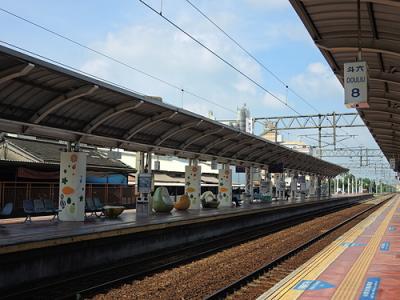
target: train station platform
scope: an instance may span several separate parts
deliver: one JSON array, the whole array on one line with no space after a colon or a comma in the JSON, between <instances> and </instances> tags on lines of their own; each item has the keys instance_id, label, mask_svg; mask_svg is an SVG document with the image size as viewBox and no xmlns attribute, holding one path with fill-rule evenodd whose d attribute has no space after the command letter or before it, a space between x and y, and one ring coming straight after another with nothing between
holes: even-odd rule
<instances>
[{"instance_id":1,"label":"train station platform","mask_svg":"<svg viewBox=\"0 0 400 300\"><path fill-rule=\"evenodd\" d=\"M234 208L192 210L180 212L176 211L170 214L155 214L145 218L137 218L135 212L129 211L124 213L117 219L111 219L91 217L84 222L52 222L38 218L31 223L26 223L7 221L8 225L0 221L0 280L0 289L18 285L28 281L71 273L78 272L82 270L120 261L125 259L184 246L198 241L216 238L236 231L275 223L280 220L303 216L310 213L329 210L342 205L346 205L371 198L369 194L347 195L318 200L312 199L292 201L276 201L268 203L262 203Z\"/></svg>"},{"instance_id":2,"label":"train station platform","mask_svg":"<svg viewBox=\"0 0 400 300\"><path fill-rule=\"evenodd\" d=\"M358 299L362 300L385 299L399 299L400 289L399 281L400 269L400 196L395 196L394 198L335 241L268 291L259 297L258 300L265 299L300 299L304 300L319 299Z\"/></svg>"}]
</instances>

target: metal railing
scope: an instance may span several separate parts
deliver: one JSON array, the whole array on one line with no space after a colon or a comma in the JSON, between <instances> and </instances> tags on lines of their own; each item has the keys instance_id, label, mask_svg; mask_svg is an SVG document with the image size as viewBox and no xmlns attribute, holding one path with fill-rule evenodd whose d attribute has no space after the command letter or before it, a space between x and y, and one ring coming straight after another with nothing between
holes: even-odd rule
<instances>
[{"instance_id":1,"label":"metal railing","mask_svg":"<svg viewBox=\"0 0 400 300\"><path fill-rule=\"evenodd\" d=\"M24 199L49 199L53 201L55 207L58 207L59 197L59 184L52 182L24 182L0 181L0 207L1 209L7 202L14 202L14 210L18 211L22 210L22 204ZM128 207L134 207L136 199L135 196L135 185L99 184L86 184L86 197L98 197L105 204L124 205Z\"/></svg>"}]
</instances>

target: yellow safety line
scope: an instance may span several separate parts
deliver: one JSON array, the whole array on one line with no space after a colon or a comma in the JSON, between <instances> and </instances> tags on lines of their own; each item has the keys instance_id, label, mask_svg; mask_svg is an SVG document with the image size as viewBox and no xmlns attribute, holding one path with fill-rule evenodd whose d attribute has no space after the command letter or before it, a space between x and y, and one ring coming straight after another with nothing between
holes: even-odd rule
<instances>
[{"instance_id":1,"label":"yellow safety line","mask_svg":"<svg viewBox=\"0 0 400 300\"><path fill-rule=\"evenodd\" d=\"M284 279L276 286L259 297L258 300L269 299L296 299L305 291L299 290L293 290L293 287L301 280L312 280L317 278L341 253L345 251L346 248L342 246L342 243L348 242L352 242L364 232L365 228L372 224L375 220L392 202L389 202L368 217L353 228L344 234L312 258L291 274Z\"/></svg>"},{"instance_id":2,"label":"yellow safety line","mask_svg":"<svg viewBox=\"0 0 400 300\"><path fill-rule=\"evenodd\" d=\"M334 300L349 299L353 299L356 297L364 277L375 254L379 246L381 240L398 206L396 203L380 225L378 229L371 239L366 247L351 268L340 285L335 292L332 298Z\"/></svg>"}]
</instances>

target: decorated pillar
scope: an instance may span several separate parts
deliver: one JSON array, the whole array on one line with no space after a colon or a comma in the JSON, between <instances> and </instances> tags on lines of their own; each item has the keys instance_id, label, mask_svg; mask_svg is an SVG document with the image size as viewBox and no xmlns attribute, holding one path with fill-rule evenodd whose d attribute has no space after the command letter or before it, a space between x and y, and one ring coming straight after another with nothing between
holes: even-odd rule
<instances>
[{"instance_id":1,"label":"decorated pillar","mask_svg":"<svg viewBox=\"0 0 400 300\"><path fill-rule=\"evenodd\" d=\"M246 197L251 197L248 199L253 199L253 176L254 168L252 167L246 167L246 182L245 189Z\"/></svg>"},{"instance_id":2,"label":"decorated pillar","mask_svg":"<svg viewBox=\"0 0 400 300\"><path fill-rule=\"evenodd\" d=\"M260 184L259 191L261 198L262 201L269 201L272 199L271 182L271 174L267 172L269 171L266 169L261 169L260 174Z\"/></svg>"},{"instance_id":3,"label":"decorated pillar","mask_svg":"<svg viewBox=\"0 0 400 300\"><path fill-rule=\"evenodd\" d=\"M319 176L317 176L316 181L317 181L316 188L316 194L318 201L321 197L321 177Z\"/></svg>"},{"instance_id":4,"label":"decorated pillar","mask_svg":"<svg viewBox=\"0 0 400 300\"><path fill-rule=\"evenodd\" d=\"M59 208L59 219L62 221L84 221L85 215L85 201L86 169L86 162L87 158L86 153L80 152L61 152L60 163Z\"/></svg>"},{"instance_id":5,"label":"decorated pillar","mask_svg":"<svg viewBox=\"0 0 400 300\"><path fill-rule=\"evenodd\" d=\"M311 197L315 196L316 192L315 182L315 178L314 175L310 175L309 178L309 196L311 196Z\"/></svg>"},{"instance_id":6,"label":"decorated pillar","mask_svg":"<svg viewBox=\"0 0 400 300\"><path fill-rule=\"evenodd\" d=\"M231 207L232 205L232 172L229 166L229 164L224 164L222 169L219 170L218 179L218 199L220 202L220 207Z\"/></svg>"},{"instance_id":7,"label":"decorated pillar","mask_svg":"<svg viewBox=\"0 0 400 300\"><path fill-rule=\"evenodd\" d=\"M300 196L301 200L305 200L306 195L307 191L306 184L306 180L304 175L300 176L299 175L298 181L300 185Z\"/></svg>"},{"instance_id":8,"label":"decorated pillar","mask_svg":"<svg viewBox=\"0 0 400 300\"><path fill-rule=\"evenodd\" d=\"M138 193L138 197L136 201L136 216L141 218L142 217L148 217L150 213L151 209L149 202L149 196L152 190L152 184L153 186L152 178L151 174L147 173L148 171L148 166L146 169L145 160L145 152L136 152L136 164L137 168L136 179L136 192Z\"/></svg>"},{"instance_id":9,"label":"decorated pillar","mask_svg":"<svg viewBox=\"0 0 400 300\"><path fill-rule=\"evenodd\" d=\"M185 192L188 196L190 200L190 209L200 209L201 184L201 166L198 166L197 161L198 160L194 160L188 165L190 166L185 166Z\"/></svg>"},{"instance_id":10,"label":"decorated pillar","mask_svg":"<svg viewBox=\"0 0 400 300\"><path fill-rule=\"evenodd\" d=\"M284 173L277 173L275 178L276 180L275 185L276 187L277 197L279 200L283 200L285 196L285 178Z\"/></svg>"},{"instance_id":11,"label":"decorated pillar","mask_svg":"<svg viewBox=\"0 0 400 300\"><path fill-rule=\"evenodd\" d=\"M292 177L291 180L290 188L291 190L291 199L295 199L297 196L297 188L298 178L298 174L295 173Z\"/></svg>"}]
</instances>

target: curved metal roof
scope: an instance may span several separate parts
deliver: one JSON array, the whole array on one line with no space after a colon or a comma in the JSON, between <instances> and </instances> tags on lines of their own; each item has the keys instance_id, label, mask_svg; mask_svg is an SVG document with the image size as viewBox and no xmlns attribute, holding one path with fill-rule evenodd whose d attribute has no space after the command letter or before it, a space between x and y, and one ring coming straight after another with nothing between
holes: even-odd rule
<instances>
[{"instance_id":1,"label":"curved metal roof","mask_svg":"<svg viewBox=\"0 0 400 300\"><path fill-rule=\"evenodd\" d=\"M116 147L136 151L152 151L156 153L188 158L197 158L207 160L216 159L220 162L228 162L236 164L260 166L281 163L288 169L329 176L334 176L347 170L341 167L299 152L280 146L256 136L242 132L223 124L179 108L164 103L154 98L137 94L13 50L0 45L0 131L24 134L67 141L80 141L87 144L109 147Z\"/></svg>"},{"instance_id":2,"label":"curved metal roof","mask_svg":"<svg viewBox=\"0 0 400 300\"><path fill-rule=\"evenodd\" d=\"M369 108L358 109L358 112L388 160L395 157L398 166L400 155L400 100L400 2L389 0L361 0L361 35L362 57L368 64L369 82L369 94L368 98ZM357 0L289 0L300 17L317 46L324 56L339 80L343 85L343 63L356 61L358 50L358 33Z\"/></svg>"}]
</instances>

